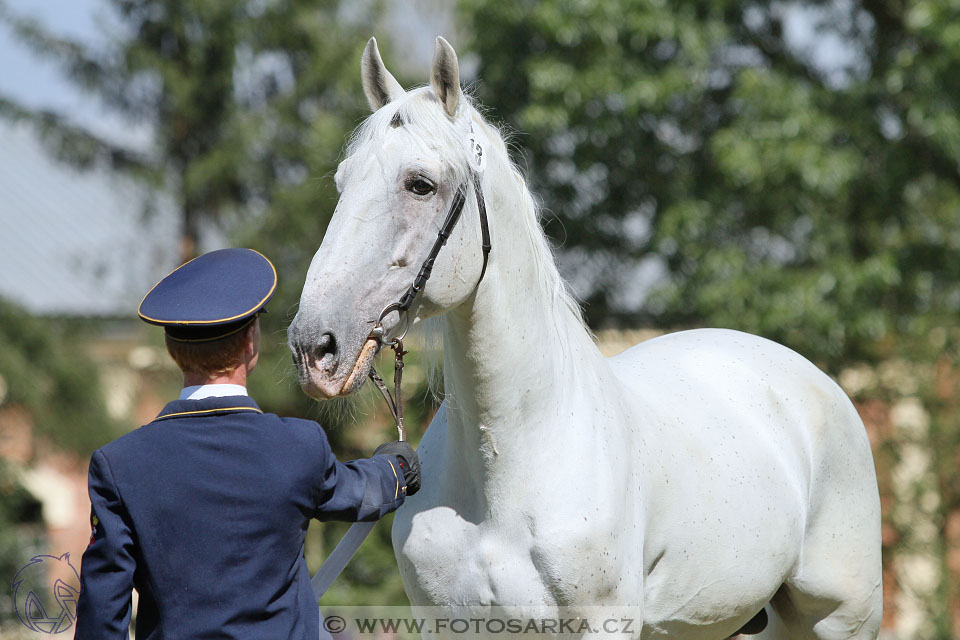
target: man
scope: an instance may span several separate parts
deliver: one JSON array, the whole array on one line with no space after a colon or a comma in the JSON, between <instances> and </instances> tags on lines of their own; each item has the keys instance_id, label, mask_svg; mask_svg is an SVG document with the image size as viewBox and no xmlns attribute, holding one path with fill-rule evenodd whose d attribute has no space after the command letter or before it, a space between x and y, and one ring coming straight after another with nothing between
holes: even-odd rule
<instances>
[{"instance_id":1,"label":"man","mask_svg":"<svg viewBox=\"0 0 960 640\"><path fill-rule=\"evenodd\" d=\"M127 639L133 587L138 590L137 640L221 638L316 639L319 633L319 614L303 555L305 533L310 519L355 521L377 519L397 508L419 488L419 464L413 448L399 441L380 446L373 457L343 464L335 459L322 428L314 422L265 414L247 394L245 383L258 361L260 333L258 317L276 289L276 270L264 256L246 248L210 252L178 268L154 287L141 302L139 316L147 322L164 327L168 351L183 373L184 388L179 399L169 403L154 421L97 450L92 456L89 473L92 537L82 561L76 639Z\"/></svg>"}]
</instances>

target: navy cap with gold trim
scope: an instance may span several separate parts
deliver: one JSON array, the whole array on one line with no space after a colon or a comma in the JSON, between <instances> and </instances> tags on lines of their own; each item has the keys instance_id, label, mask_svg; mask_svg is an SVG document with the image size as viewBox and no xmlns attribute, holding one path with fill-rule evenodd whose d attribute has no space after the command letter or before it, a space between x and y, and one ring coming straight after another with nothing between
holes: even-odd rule
<instances>
[{"instance_id":1,"label":"navy cap with gold trim","mask_svg":"<svg viewBox=\"0 0 960 640\"><path fill-rule=\"evenodd\" d=\"M184 342L202 342L222 338L242 330L251 323L258 313L266 311L265 306L276 290L277 276L274 266L266 257L254 250L242 248L229 248L206 253L182 265L156 284L141 301L138 312L139 317L148 323L163 326L169 338Z\"/></svg>"}]
</instances>

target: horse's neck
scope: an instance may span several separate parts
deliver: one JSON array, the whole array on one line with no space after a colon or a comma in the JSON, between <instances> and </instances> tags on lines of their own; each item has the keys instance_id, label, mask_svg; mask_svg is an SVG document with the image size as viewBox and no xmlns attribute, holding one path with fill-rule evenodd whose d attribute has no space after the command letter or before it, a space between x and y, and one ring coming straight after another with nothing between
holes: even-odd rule
<instances>
[{"instance_id":1,"label":"horse's neck","mask_svg":"<svg viewBox=\"0 0 960 640\"><path fill-rule=\"evenodd\" d=\"M491 211L492 253L488 273L471 300L446 315L444 323L444 376L449 440L473 482L496 484L499 476L507 478L516 465L529 465L529 448L561 438L563 431L577 424L578 399L598 391L599 377L592 374L601 366L602 357L577 316L565 304L554 304L556 294L549 279L542 283L537 275L544 266L536 263L544 258L531 249L531 239L519 231L515 216L531 215L523 211Z\"/></svg>"}]
</instances>

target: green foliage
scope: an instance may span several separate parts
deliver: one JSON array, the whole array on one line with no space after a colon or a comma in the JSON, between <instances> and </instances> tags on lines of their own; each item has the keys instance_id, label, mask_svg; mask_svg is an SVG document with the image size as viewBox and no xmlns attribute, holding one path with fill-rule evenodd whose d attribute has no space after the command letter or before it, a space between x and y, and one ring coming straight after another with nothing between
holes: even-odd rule
<instances>
[{"instance_id":1,"label":"green foliage","mask_svg":"<svg viewBox=\"0 0 960 640\"><path fill-rule=\"evenodd\" d=\"M33 435L61 450L66 450L86 457L98 446L118 435L117 426L108 416L104 407L100 385L90 362L78 345L83 344L84 329L73 323L37 318L11 303L0 299L0 392L0 413L10 412L6 419L22 419L33 428ZM42 553L43 521L40 502L22 486L15 466L0 458L0 577L9 582L34 554ZM7 589L0 596L0 623L17 620L11 591Z\"/></svg>"},{"instance_id":2,"label":"green foliage","mask_svg":"<svg viewBox=\"0 0 960 640\"><path fill-rule=\"evenodd\" d=\"M8 584L23 566L35 555L40 553L43 527L40 503L22 486L16 473L6 461L0 459L0 575ZM0 594L0 623L17 620L12 589L5 589Z\"/></svg>"},{"instance_id":3,"label":"green foliage","mask_svg":"<svg viewBox=\"0 0 960 640\"><path fill-rule=\"evenodd\" d=\"M933 327L950 323L960 308L960 217L958 48L955 10L938 3L796 3L794 7L822 38L832 36L843 45L828 66L813 62L812 52L788 41L785 5L718 1L680 5L648 0L606 3L553 0L519 3L464 0L460 3L476 36L472 47L479 55L479 98L522 134L517 140L528 162L532 189L542 196L548 214L547 229L588 280L585 296L592 324L718 325L753 331L784 342L828 364L850 357L875 359L888 354L893 342L915 346ZM662 276L645 298L622 296L646 272Z\"/></svg>"},{"instance_id":4,"label":"green foliage","mask_svg":"<svg viewBox=\"0 0 960 640\"><path fill-rule=\"evenodd\" d=\"M39 54L57 62L73 82L131 120L151 126L154 140L147 151L126 149L70 124L66 115L34 111L0 98L0 116L32 121L59 157L81 168L106 164L148 179L171 192L180 205L184 259L192 257L201 226L217 219L225 223L237 244L256 248L272 258L280 274L279 289L264 320L261 372L250 384L266 409L285 415L317 415L315 404L303 395L292 379L283 335L296 307L303 278L337 201L331 178L345 138L366 110L359 79L359 58L377 14L377 5L347 10L336 0L207 1L105 0L116 26L94 47L50 34L40 25L0 7L0 19Z\"/></svg>"},{"instance_id":5,"label":"green foliage","mask_svg":"<svg viewBox=\"0 0 960 640\"><path fill-rule=\"evenodd\" d=\"M6 390L0 406L22 408L33 424L35 434L46 438L60 448L87 456L95 449L118 434L117 426L107 415L99 382L92 365L78 346L83 343L84 329L74 323L37 318L15 305L0 298L0 377Z\"/></svg>"}]
</instances>

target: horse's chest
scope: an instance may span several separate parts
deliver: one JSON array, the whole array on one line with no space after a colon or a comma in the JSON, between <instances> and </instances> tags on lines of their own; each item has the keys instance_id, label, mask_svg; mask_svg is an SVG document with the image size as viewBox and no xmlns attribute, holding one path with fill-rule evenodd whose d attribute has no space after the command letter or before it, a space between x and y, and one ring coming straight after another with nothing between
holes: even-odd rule
<instances>
[{"instance_id":1,"label":"horse's chest","mask_svg":"<svg viewBox=\"0 0 960 640\"><path fill-rule=\"evenodd\" d=\"M589 539L560 541L553 537L546 543L518 518L516 526L493 526L488 523L475 524L461 518L452 508L440 507L419 513L413 518L408 535L399 550L400 564L410 595L412 586L418 604L458 604L483 605L496 604L564 606L586 599L591 601L602 600L618 588L620 581L616 558L620 556L608 545L602 548Z\"/></svg>"},{"instance_id":2,"label":"horse's chest","mask_svg":"<svg viewBox=\"0 0 960 640\"><path fill-rule=\"evenodd\" d=\"M399 550L400 565L406 584L413 587L420 604L477 604L545 602L549 595L539 571L532 561L529 543L507 532L490 530L481 524L475 524L463 519L452 508L438 507L418 514L411 523L410 531Z\"/></svg>"}]
</instances>

